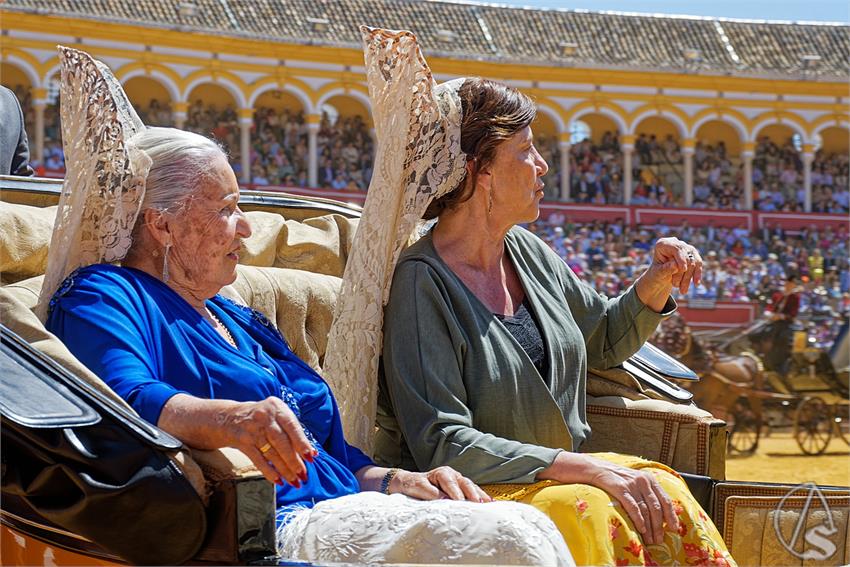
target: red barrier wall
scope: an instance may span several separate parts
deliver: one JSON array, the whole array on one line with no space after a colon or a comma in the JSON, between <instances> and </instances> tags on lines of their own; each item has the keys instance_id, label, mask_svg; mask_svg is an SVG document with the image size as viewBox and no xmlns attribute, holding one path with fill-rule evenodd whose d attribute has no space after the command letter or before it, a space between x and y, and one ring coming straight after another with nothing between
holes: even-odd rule
<instances>
[{"instance_id":1,"label":"red barrier wall","mask_svg":"<svg viewBox=\"0 0 850 567\"><path fill-rule=\"evenodd\" d=\"M743 302L721 301L716 302L704 301L679 301L679 312L690 326L698 329L725 328L750 325L754 320L758 309L757 304L750 302Z\"/></svg>"},{"instance_id":2,"label":"red barrier wall","mask_svg":"<svg viewBox=\"0 0 850 567\"><path fill-rule=\"evenodd\" d=\"M686 219L691 226L706 226L711 222L717 227L727 227L731 228L744 227L751 231L767 226L774 227L779 226L786 230L794 232L811 225L822 227L830 224L836 231L843 226L844 230L850 231L850 219L847 215L811 213L785 213L750 211L667 208L617 205L598 205L544 201L541 205L541 220L545 220L553 213L558 212L574 222L590 222L598 220L612 222L622 218L628 225L637 224L652 225L661 222L670 226L676 226ZM366 198L366 193L320 189L310 189L295 187L269 187L252 187L260 190L283 191L300 195L324 197L362 205Z\"/></svg>"}]
</instances>

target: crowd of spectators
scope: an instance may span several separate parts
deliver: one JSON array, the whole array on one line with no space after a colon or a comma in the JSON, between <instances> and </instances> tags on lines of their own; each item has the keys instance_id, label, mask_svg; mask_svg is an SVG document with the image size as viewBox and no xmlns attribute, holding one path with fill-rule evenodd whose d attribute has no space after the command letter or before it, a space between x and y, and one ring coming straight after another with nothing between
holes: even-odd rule
<instances>
[{"instance_id":1,"label":"crowd of spectators","mask_svg":"<svg viewBox=\"0 0 850 567\"><path fill-rule=\"evenodd\" d=\"M714 144L709 144L698 141L695 146L694 153L693 208L722 209L741 209L745 208L743 171L738 160L737 166L727 154L727 150L724 142L720 141Z\"/></svg>"},{"instance_id":2,"label":"crowd of spectators","mask_svg":"<svg viewBox=\"0 0 850 567\"><path fill-rule=\"evenodd\" d=\"M690 289L685 299L720 300L747 302L755 301L765 307L774 290L782 289L785 279L792 274L799 277L805 287L804 306L811 310L826 309L846 313L850 308L850 269L848 265L848 233L843 227L837 230L812 226L796 234L787 233L781 229L768 227L752 232L743 227L731 228L713 226L693 227L685 221L677 225L667 224L661 221L656 225L628 226L621 220L610 222L573 223L559 213L553 213L548 218L531 224L529 228L559 254L578 276L588 282L601 293L613 297L626 290L650 263L652 246L658 237L675 235L698 247L705 262L702 283Z\"/></svg>"},{"instance_id":3,"label":"crowd of spectators","mask_svg":"<svg viewBox=\"0 0 850 567\"><path fill-rule=\"evenodd\" d=\"M253 185L308 186L308 134L304 112L260 107L255 112L251 135L251 181ZM318 135L318 187L339 190L365 191L371 179L374 145L367 123L359 116L333 117L323 112ZM597 143L588 138L570 146L570 197L575 202L598 204L623 203L623 157L617 132L606 131ZM671 134L660 139L654 134L642 133L636 138L633 159L633 179L632 204L650 206L683 206L683 173L681 148ZM782 146L763 136L756 145L753 167L754 208L763 211L799 212L804 209L803 170L801 156L790 137ZM697 142L694 155L693 208L744 209L743 170L740 157L728 155L726 145L721 141L713 144ZM812 166L812 211L841 214L850 212L848 169L850 158L847 154L817 150ZM240 134L236 109L231 106L219 109L198 99L188 107L185 128L216 138L227 150L237 174L241 176ZM59 174L65 171L58 104L50 104L44 109L45 143L44 163L33 163L37 172ZM560 190L560 150L557 137L537 136L536 146L551 167L544 181L548 198L557 198ZM145 124L173 127L174 119L170 102L151 98L147 105L137 103L137 111ZM31 89L17 84L13 89L21 102L27 124L36 123Z\"/></svg>"},{"instance_id":4,"label":"crowd of spectators","mask_svg":"<svg viewBox=\"0 0 850 567\"><path fill-rule=\"evenodd\" d=\"M759 210L791 212L803 210L804 201L802 173L803 168L801 156L795 147L792 138L788 138L785 143L780 146L765 136L757 141L753 163L753 179L754 207Z\"/></svg>"},{"instance_id":5,"label":"crowd of spectators","mask_svg":"<svg viewBox=\"0 0 850 567\"><path fill-rule=\"evenodd\" d=\"M576 202L585 202L597 204L623 203L623 159L618 137L616 132L605 131L598 144L594 143L588 138L579 143L572 145L570 150L571 196Z\"/></svg>"},{"instance_id":6,"label":"crowd of spectators","mask_svg":"<svg viewBox=\"0 0 850 567\"><path fill-rule=\"evenodd\" d=\"M753 165L754 206L757 210L768 211L799 212L804 210L805 196L803 185L803 165L801 156L790 137L781 147L766 137L762 137L757 143ZM812 211L817 212L840 214L850 212L850 192L848 192L848 155L817 150L811 167Z\"/></svg>"},{"instance_id":7,"label":"crowd of spectators","mask_svg":"<svg viewBox=\"0 0 850 567\"><path fill-rule=\"evenodd\" d=\"M282 185L306 187L308 183L308 129L305 113L298 111L261 106L255 110L251 132L250 177L252 186ZM366 191L371 178L374 146L368 126L361 116L332 116L323 111L317 135L317 183L320 188L339 190ZM215 137L228 151L234 171L241 176L242 164L239 140L240 133L236 111L230 106L218 111L214 105L204 106L199 100L187 112L187 129Z\"/></svg>"},{"instance_id":8,"label":"crowd of spectators","mask_svg":"<svg viewBox=\"0 0 850 567\"><path fill-rule=\"evenodd\" d=\"M36 121L31 87L18 84L11 88L20 102L30 137L30 152L31 156L30 163L37 175L42 176L49 173L61 175L65 168L61 136L61 126L58 99L56 104L49 104L45 107L44 116L44 163L40 163L32 156L32 147L33 141L31 132Z\"/></svg>"},{"instance_id":9,"label":"crowd of spectators","mask_svg":"<svg viewBox=\"0 0 850 567\"><path fill-rule=\"evenodd\" d=\"M139 103L135 104L135 109L143 123L150 126L174 127L174 119L173 112L170 101L161 102L156 98L151 98L147 105Z\"/></svg>"},{"instance_id":10,"label":"crowd of spectators","mask_svg":"<svg viewBox=\"0 0 850 567\"><path fill-rule=\"evenodd\" d=\"M236 166L240 163L240 136L237 113L233 105L227 105L220 110L214 103L205 105L201 99L197 99L188 106L184 128L190 131L207 136L211 136L224 147L230 158L232 165Z\"/></svg>"},{"instance_id":11,"label":"crowd of spectators","mask_svg":"<svg viewBox=\"0 0 850 567\"><path fill-rule=\"evenodd\" d=\"M631 204L655 206L682 206L684 202L683 197L684 175L680 145L669 133L661 142L655 134L640 133L635 141L632 161L634 186L632 194Z\"/></svg>"},{"instance_id":12,"label":"crowd of spectators","mask_svg":"<svg viewBox=\"0 0 850 567\"><path fill-rule=\"evenodd\" d=\"M850 192L848 188L850 181L848 169L850 165L850 158L847 154L826 152L819 150L815 154L812 166L811 180L812 188L812 210L816 212L847 214L850 210Z\"/></svg>"},{"instance_id":13,"label":"crowd of spectators","mask_svg":"<svg viewBox=\"0 0 850 567\"><path fill-rule=\"evenodd\" d=\"M623 202L623 164L617 132L606 131L598 144L589 138L576 143L571 144L569 158L570 184L570 200L574 202L598 204L614 204ZM561 180L560 161L561 151L557 136L549 136L538 134L535 139L535 146L549 166L549 171L543 179L547 197L554 199L559 197Z\"/></svg>"},{"instance_id":14,"label":"crowd of spectators","mask_svg":"<svg viewBox=\"0 0 850 567\"><path fill-rule=\"evenodd\" d=\"M570 146L570 198L575 202L598 204L621 204L624 199L623 157L617 132L605 131L597 143L588 137ZM683 171L681 150L677 141L669 134L660 142L655 135L642 133L637 138L632 159L632 171L633 187L631 203L635 205L664 206L682 206ZM557 141L555 137L538 136L535 142L539 150L550 166L550 170L544 181L549 186L560 187L559 173L560 157ZM557 190L553 190L549 196L557 196Z\"/></svg>"},{"instance_id":15,"label":"crowd of spectators","mask_svg":"<svg viewBox=\"0 0 850 567\"><path fill-rule=\"evenodd\" d=\"M304 113L284 109L280 111L265 106L255 110L252 137L252 181L254 185L271 185L308 186L308 128ZM320 188L339 190L365 191L371 179L374 145L368 126L361 116L336 116L334 120L327 112L323 112L317 135L318 171L317 181Z\"/></svg>"}]
</instances>

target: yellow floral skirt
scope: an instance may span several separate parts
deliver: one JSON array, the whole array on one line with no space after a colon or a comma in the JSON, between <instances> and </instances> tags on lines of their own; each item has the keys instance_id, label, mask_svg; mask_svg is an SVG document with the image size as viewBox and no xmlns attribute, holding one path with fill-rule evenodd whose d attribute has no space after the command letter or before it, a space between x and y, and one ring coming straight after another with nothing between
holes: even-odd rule
<instances>
[{"instance_id":1,"label":"yellow floral skirt","mask_svg":"<svg viewBox=\"0 0 850 567\"><path fill-rule=\"evenodd\" d=\"M729 553L716 527L692 496L683 479L671 469L661 464L636 457L611 453L598 453L593 456L633 469L648 468L672 500L679 519L680 528L677 532L665 528L664 543L644 546L628 515L616 499L599 488L583 484L564 485L549 480L529 485L513 484L484 485L483 489L495 499L517 501L532 505L548 515L560 530L578 565L689 565L734 566L735 562Z\"/></svg>"}]
</instances>

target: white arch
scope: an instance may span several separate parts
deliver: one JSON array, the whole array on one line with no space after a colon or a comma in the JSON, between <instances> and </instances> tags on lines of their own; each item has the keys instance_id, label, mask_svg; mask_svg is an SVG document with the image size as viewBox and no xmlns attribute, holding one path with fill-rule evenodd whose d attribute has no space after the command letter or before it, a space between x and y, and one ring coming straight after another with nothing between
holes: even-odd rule
<instances>
[{"instance_id":1,"label":"white arch","mask_svg":"<svg viewBox=\"0 0 850 567\"><path fill-rule=\"evenodd\" d=\"M669 120L678 127L680 138L683 140L688 137L688 130L687 126L679 116L668 110L660 110L648 109L633 119L628 134L634 135L636 127L646 118L653 116L662 117Z\"/></svg>"},{"instance_id":2,"label":"white arch","mask_svg":"<svg viewBox=\"0 0 850 567\"><path fill-rule=\"evenodd\" d=\"M306 114L314 114L315 110L309 96L296 86L289 84L285 84L281 87L276 83L268 83L255 91L249 98L248 103L249 107L253 108L258 98L263 94L267 92L277 90L291 94L297 98L302 105Z\"/></svg>"},{"instance_id":3,"label":"white arch","mask_svg":"<svg viewBox=\"0 0 850 567\"><path fill-rule=\"evenodd\" d=\"M61 63L57 62L55 65L48 69L46 73L42 76L38 87L47 88L49 82L53 75L60 71L61 67Z\"/></svg>"},{"instance_id":4,"label":"white arch","mask_svg":"<svg viewBox=\"0 0 850 567\"><path fill-rule=\"evenodd\" d=\"M33 88L38 88L40 81L37 71L24 59L12 54L5 54L2 61L10 64L21 70L26 75L30 82L30 86Z\"/></svg>"},{"instance_id":5,"label":"white arch","mask_svg":"<svg viewBox=\"0 0 850 567\"><path fill-rule=\"evenodd\" d=\"M559 134L568 131L568 129L561 116L555 109L545 103L536 102L537 112L541 112L553 121L557 127L557 131Z\"/></svg>"},{"instance_id":6,"label":"white arch","mask_svg":"<svg viewBox=\"0 0 850 567\"><path fill-rule=\"evenodd\" d=\"M812 138L818 135L824 130L828 128L836 127L845 129L850 130L850 123L846 120L841 119L841 120L828 121L823 123L815 129L812 133Z\"/></svg>"},{"instance_id":7,"label":"white arch","mask_svg":"<svg viewBox=\"0 0 850 567\"><path fill-rule=\"evenodd\" d=\"M147 73L144 68L137 68L126 74L122 79L122 86L127 84L128 81L136 77L154 78L167 90L172 101L178 101L180 97L180 90L176 83L166 74L159 70L154 69Z\"/></svg>"},{"instance_id":8,"label":"white arch","mask_svg":"<svg viewBox=\"0 0 850 567\"><path fill-rule=\"evenodd\" d=\"M215 78L210 75L204 75L198 77L186 86L182 92L180 97L176 102L189 102L189 96L194 88L202 84L212 84L224 87L233 97L238 108L247 108L246 100L239 87L228 78L221 77Z\"/></svg>"},{"instance_id":9,"label":"white arch","mask_svg":"<svg viewBox=\"0 0 850 567\"><path fill-rule=\"evenodd\" d=\"M371 117L371 102L368 97L368 96L356 89L349 89L337 88L329 91L323 95L315 105L315 110L320 111L323 105L331 98L335 96L349 96L361 102L365 107Z\"/></svg>"},{"instance_id":10,"label":"white arch","mask_svg":"<svg viewBox=\"0 0 850 567\"><path fill-rule=\"evenodd\" d=\"M695 139L699 129L705 123L715 120L731 126L736 130L742 143L746 142L748 138L747 128L740 120L733 116L729 115L724 115L718 112L719 113L711 114L705 116L699 120L692 126L689 137Z\"/></svg>"},{"instance_id":11,"label":"white arch","mask_svg":"<svg viewBox=\"0 0 850 567\"><path fill-rule=\"evenodd\" d=\"M576 112L571 118L571 122L574 121L579 120L583 117L590 114L599 114L611 118L615 123L617 125L619 134L624 134L628 132L625 119L614 111L606 107L592 108L594 107L589 107Z\"/></svg>"},{"instance_id":12,"label":"white arch","mask_svg":"<svg viewBox=\"0 0 850 567\"><path fill-rule=\"evenodd\" d=\"M782 117L768 116L755 124L749 132L748 141L753 142L757 141L756 137L763 128L768 125L775 124L786 126L790 128L802 138L804 144L808 144L811 143L803 127L795 122Z\"/></svg>"}]
</instances>

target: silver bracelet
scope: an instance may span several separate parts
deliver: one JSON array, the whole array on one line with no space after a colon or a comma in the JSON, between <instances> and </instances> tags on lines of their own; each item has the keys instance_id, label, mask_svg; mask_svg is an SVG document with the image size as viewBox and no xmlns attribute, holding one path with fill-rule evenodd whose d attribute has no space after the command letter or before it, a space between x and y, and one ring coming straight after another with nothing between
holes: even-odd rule
<instances>
[{"instance_id":1,"label":"silver bracelet","mask_svg":"<svg viewBox=\"0 0 850 567\"><path fill-rule=\"evenodd\" d=\"M379 491L384 494L389 494L389 486L392 480L398 473L401 470L397 468L390 468L384 476L381 482Z\"/></svg>"}]
</instances>

